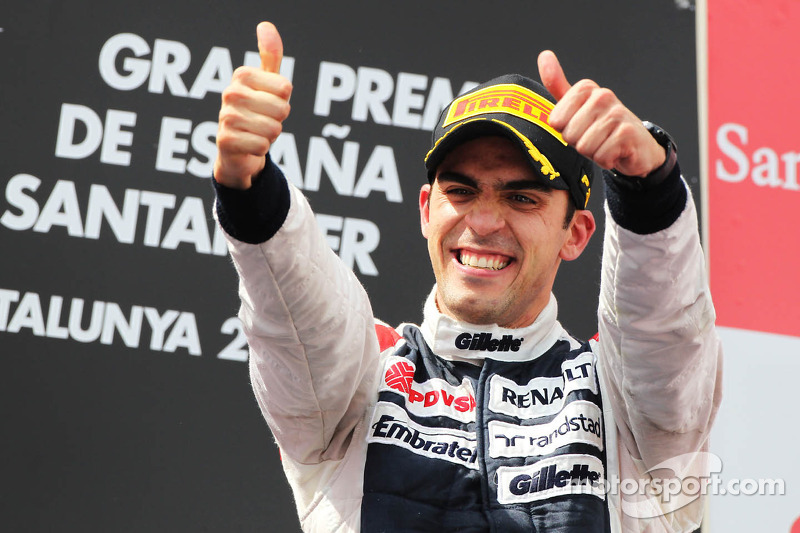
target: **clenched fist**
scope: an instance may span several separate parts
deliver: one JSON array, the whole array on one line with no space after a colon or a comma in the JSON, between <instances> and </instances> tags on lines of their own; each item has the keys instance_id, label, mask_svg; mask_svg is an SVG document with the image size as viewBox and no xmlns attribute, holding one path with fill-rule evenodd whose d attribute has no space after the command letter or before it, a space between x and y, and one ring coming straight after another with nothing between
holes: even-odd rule
<instances>
[{"instance_id":1,"label":"clenched fist","mask_svg":"<svg viewBox=\"0 0 800 533\"><path fill-rule=\"evenodd\" d=\"M568 82L553 51L544 51L539 55L538 62L541 81L558 102L547 119L551 126L560 132L563 138L580 153L605 169L614 169L627 176L645 177L663 164L667 154L640 121L617 97L610 89L600 87L592 80L582 80L573 85Z\"/></svg>"},{"instance_id":2,"label":"clenched fist","mask_svg":"<svg viewBox=\"0 0 800 533\"><path fill-rule=\"evenodd\" d=\"M293 88L289 80L278 74L283 55L283 45L279 34L274 25L268 22L261 22L257 28L258 47L261 60L261 68L240 67L234 72L231 84L223 91L217 138L218 155L214 167L214 175L217 182L227 187L239 189L249 189L253 178L265 167L265 155L282 131L282 123L290 114L289 99Z\"/></svg>"}]
</instances>

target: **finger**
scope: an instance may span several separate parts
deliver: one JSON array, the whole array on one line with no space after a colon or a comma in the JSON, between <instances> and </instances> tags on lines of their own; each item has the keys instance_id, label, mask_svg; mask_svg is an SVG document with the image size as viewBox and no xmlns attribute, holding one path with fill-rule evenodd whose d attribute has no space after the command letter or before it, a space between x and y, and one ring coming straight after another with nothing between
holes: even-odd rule
<instances>
[{"instance_id":1,"label":"finger","mask_svg":"<svg viewBox=\"0 0 800 533\"><path fill-rule=\"evenodd\" d=\"M606 110L597 103L593 96L597 85L589 80L582 80L572 87L570 94L561 100L551 114L550 121L561 133L565 141L577 148L579 142L589 131L599 121L601 125L612 125L613 121L600 119Z\"/></svg>"},{"instance_id":2,"label":"finger","mask_svg":"<svg viewBox=\"0 0 800 533\"><path fill-rule=\"evenodd\" d=\"M279 34L275 26L269 22L261 22L257 27L257 32L258 46L262 69L267 72L275 73L279 73L280 66L283 55L283 45Z\"/></svg>"},{"instance_id":3,"label":"finger","mask_svg":"<svg viewBox=\"0 0 800 533\"><path fill-rule=\"evenodd\" d=\"M626 167L623 163L629 159L632 154L626 151L624 143L621 143L617 134L612 134L607 137L602 144L599 145L595 151L592 158L600 167L610 170L615 169L627 175L636 175L634 174L628 174L621 169Z\"/></svg>"},{"instance_id":4,"label":"finger","mask_svg":"<svg viewBox=\"0 0 800 533\"><path fill-rule=\"evenodd\" d=\"M263 92L257 95L246 109L250 112L252 112L258 116L264 116L277 121L282 122L288 118L291 107L285 98L277 96L273 94Z\"/></svg>"},{"instance_id":5,"label":"finger","mask_svg":"<svg viewBox=\"0 0 800 533\"><path fill-rule=\"evenodd\" d=\"M227 120L231 127L238 133L246 133L255 135L273 141L279 136L282 131L282 121L259 113L245 112L238 116L232 117Z\"/></svg>"},{"instance_id":6,"label":"finger","mask_svg":"<svg viewBox=\"0 0 800 533\"><path fill-rule=\"evenodd\" d=\"M242 84L234 89L229 87L223 95L223 105L233 110L246 111L268 116L277 120L282 121L288 117L291 108L288 99L291 93L291 85L283 78L275 76L266 76L262 71L252 70L256 75L246 80L250 85Z\"/></svg>"},{"instance_id":7,"label":"finger","mask_svg":"<svg viewBox=\"0 0 800 533\"><path fill-rule=\"evenodd\" d=\"M607 143L614 133L614 125L606 121L596 121L588 124L578 138L572 142L568 141L583 156L590 159L603 166L602 162L598 161L597 157L606 157L608 149ZM569 126L571 129L573 121L571 121ZM567 139L567 134L564 134L564 138Z\"/></svg>"},{"instance_id":8,"label":"finger","mask_svg":"<svg viewBox=\"0 0 800 533\"><path fill-rule=\"evenodd\" d=\"M225 147L228 155L250 155L260 157L265 155L274 139L266 137L262 135L244 131L236 133L235 145L228 149Z\"/></svg>"},{"instance_id":9,"label":"finger","mask_svg":"<svg viewBox=\"0 0 800 533\"><path fill-rule=\"evenodd\" d=\"M539 54L537 63L541 80L546 89L559 101L571 87L555 54L549 50L545 50Z\"/></svg>"}]
</instances>

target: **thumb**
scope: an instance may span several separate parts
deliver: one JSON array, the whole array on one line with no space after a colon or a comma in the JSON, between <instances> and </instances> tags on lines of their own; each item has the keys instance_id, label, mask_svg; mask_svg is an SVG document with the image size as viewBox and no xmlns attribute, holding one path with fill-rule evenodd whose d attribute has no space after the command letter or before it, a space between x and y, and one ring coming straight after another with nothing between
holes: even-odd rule
<instances>
[{"instance_id":1,"label":"thumb","mask_svg":"<svg viewBox=\"0 0 800 533\"><path fill-rule=\"evenodd\" d=\"M545 50L538 55L538 64L539 74L543 84L548 91L554 96L557 101L561 99L564 95L571 87L555 54L549 50Z\"/></svg>"},{"instance_id":2,"label":"thumb","mask_svg":"<svg viewBox=\"0 0 800 533\"><path fill-rule=\"evenodd\" d=\"M258 46L262 69L267 72L278 73L283 56L283 47L281 39L276 27L271 22L261 22L257 27L257 32Z\"/></svg>"}]
</instances>

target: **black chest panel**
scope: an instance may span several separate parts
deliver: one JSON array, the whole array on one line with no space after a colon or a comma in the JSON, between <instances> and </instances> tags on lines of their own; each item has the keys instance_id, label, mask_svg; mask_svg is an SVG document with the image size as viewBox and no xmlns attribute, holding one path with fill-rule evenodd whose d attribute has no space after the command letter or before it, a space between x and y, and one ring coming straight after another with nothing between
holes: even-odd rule
<instances>
[{"instance_id":1,"label":"black chest panel","mask_svg":"<svg viewBox=\"0 0 800 533\"><path fill-rule=\"evenodd\" d=\"M514 532L609 532L609 523L604 486L606 461L605 434L595 357L586 342L575 350L566 339L556 342L546 353L530 361L508 362L486 358L482 368L468 363L444 361L433 354L416 326L408 326L403 333L405 341L386 362L376 407L367 436L369 442L365 471L361 530L366 533L408 531L464 532L479 531Z\"/></svg>"}]
</instances>

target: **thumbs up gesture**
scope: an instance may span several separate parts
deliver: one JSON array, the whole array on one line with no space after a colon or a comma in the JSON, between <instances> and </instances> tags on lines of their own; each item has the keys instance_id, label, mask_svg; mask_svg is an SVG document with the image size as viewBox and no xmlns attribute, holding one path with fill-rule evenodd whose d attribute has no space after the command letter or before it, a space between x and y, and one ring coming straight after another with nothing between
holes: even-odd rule
<instances>
[{"instance_id":1,"label":"thumbs up gesture","mask_svg":"<svg viewBox=\"0 0 800 533\"><path fill-rule=\"evenodd\" d=\"M662 165L666 158L665 149L655 140L642 123L617 97L610 89L600 87L592 80L582 80L573 85L568 82L558 60L552 51L544 51L538 57L538 67L542 83L558 101L549 117L549 124L561 133L562 137L581 154L607 169L615 169L624 175L644 177Z\"/></svg>"},{"instance_id":2,"label":"thumbs up gesture","mask_svg":"<svg viewBox=\"0 0 800 533\"><path fill-rule=\"evenodd\" d=\"M258 47L261 60L261 68L239 67L234 73L231 83L222 94L217 140L218 153L214 168L214 176L218 183L231 188L246 189L250 187L252 180L265 166L265 155L282 131L282 123L290 114L289 98L292 90L291 82L278 74L283 55L283 45L279 34L274 25L268 22L261 22L257 28Z\"/></svg>"}]
</instances>

